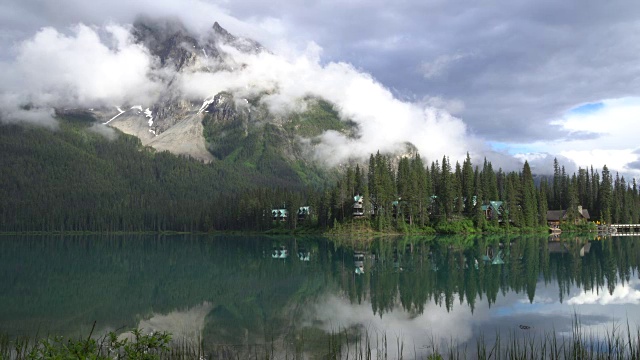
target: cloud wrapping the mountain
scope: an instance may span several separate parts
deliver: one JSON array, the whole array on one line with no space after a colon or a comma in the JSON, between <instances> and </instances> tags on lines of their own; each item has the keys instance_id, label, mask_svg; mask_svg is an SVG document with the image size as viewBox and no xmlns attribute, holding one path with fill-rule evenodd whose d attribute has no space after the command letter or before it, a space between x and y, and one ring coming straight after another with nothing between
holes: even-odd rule
<instances>
[{"instance_id":1,"label":"cloud wrapping the mountain","mask_svg":"<svg viewBox=\"0 0 640 360\"><path fill-rule=\"evenodd\" d=\"M460 160L469 147L470 140L464 123L447 112L421 103L412 103L399 100L386 88L369 75L344 62L321 63L320 56L322 48L311 42L302 54L287 53L283 56L264 51L258 54L247 54L230 47L222 46L226 61L233 69L213 73L197 72L178 74L183 95L198 101L224 91L231 91L239 98L268 93L261 99L275 115L303 110L304 98L311 96L325 99L333 103L343 119L357 122L359 129L358 139L348 138L343 133L327 132L320 137L321 142L316 148L318 157L333 165L349 158L363 158L374 152L403 150L406 142L414 143L421 153L431 159L439 159L445 154ZM137 103L152 104L172 73L170 69L160 69L157 61L143 45L134 43L128 27L112 24L100 28L78 24L65 33L52 28L44 28L17 46L17 55L14 61L3 65L6 75L2 87L2 120L7 122L19 119L52 127L55 123L50 107L95 107ZM19 107L27 105L42 109L27 115Z\"/></svg>"},{"instance_id":2,"label":"cloud wrapping the mountain","mask_svg":"<svg viewBox=\"0 0 640 360\"><path fill-rule=\"evenodd\" d=\"M436 160L446 154L453 159L461 159L467 150L476 144L467 133L465 124L444 110L399 100L386 88L370 76L343 62L333 62L323 65L319 59L320 49L312 43L304 53L294 57L285 57L266 52L247 54L228 47L223 48L232 64L232 70L214 73L202 72L185 73L181 78L182 91L193 99L206 99L221 91L229 91L240 97L251 97L267 93L261 99L273 113L280 114L300 110L301 100L309 96L323 98L334 104L342 119L357 122L359 129L359 139L351 139L338 132L327 132L320 137L321 142L317 147L319 157L333 164L341 162L350 157L363 158L377 151L400 151L406 142L412 142L425 157Z\"/></svg>"},{"instance_id":3,"label":"cloud wrapping the mountain","mask_svg":"<svg viewBox=\"0 0 640 360\"><path fill-rule=\"evenodd\" d=\"M231 66L230 70L214 72L190 72L177 74L182 94L199 102L222 91L230 91L238 98L268 94L261 99L275 115L304 110L304 98L311 96L322 98L334 104L342 119L357 122L359 131L358 139L348 138L345 134L330 131L322 135L316 149L319 158L333 165L350 158L366 158L370 153L403 150L407 141L413 143L421 153L431 159L439 159L445 154L460 160L469 147L470 140L464 123L447 112L424 104L400 101L386 88L371 76L344 62L321 63L320 56L322 48L311 42L302 54L287 53L283 56L264 51L258 54L249 54L227 46L222 46L226 64ZM158 62L143 45L134 43L128 27L112 24L99 28L78 24L65 33L52 28L44 28L18 46L15 61L2 65L7 75L1 89L2 119L6 122L24 121L55 127L50 107L82 107L86 108L137 103L152 105L172 74L172 69L160 68ZM32 106L40 110L26 114L22 106Z\"/></svg>"}]
</instances>

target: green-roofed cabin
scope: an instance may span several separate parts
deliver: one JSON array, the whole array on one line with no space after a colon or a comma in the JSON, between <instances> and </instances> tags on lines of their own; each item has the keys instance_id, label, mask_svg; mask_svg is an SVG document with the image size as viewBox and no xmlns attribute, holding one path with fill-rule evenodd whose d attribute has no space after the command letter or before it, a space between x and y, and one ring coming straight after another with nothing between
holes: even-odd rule
<instances>
[{"instance_id":1,"label":"green-roofed cabin","mask_svg":"<svg viewBox=\"0 0 640 360\"><path fill-rule=\"evenodd\" d=\"M310 207L308 206L301 206L303 207L299 207L297 214L297 218L299 222L302 222L310 216Z\"/></svg>"},{"instance_id":2,"label":"green-roofed cabin","mask_svg":"<svg viewBox=\"0 0 640 360\"><path fill-rule=\"evenodd\" d=\"M489 201L489 203L481 206L481 208L485 215L485 218L490 221L496 219L500 222L502 221L505 210L503 206L503 201Z\"/></svg>"},{"instance_id":3,"label":"green-roofed cabin","mask_svg":"<svg viewBox=\"0 0 640 360\"><path fill-rule=\"evenodd\" d=\"M275 221L279 221L283 222L287 220L288 216L288 210L286 209L272 209L272 218L275 223Z\"/></svg>"},{"instance_id":4,"label":"green-roofed cabin","mask_svg":"<svg viewBox=\"0 0 640 360\"><path fill-rule=\"evenodd\" d=\"M486 263L489 263L493 265L501 265L505 263L504 258L503 250L498 249L498 251L494 253L494 250L492 246L488 246L486 249L485 255L482 256L482 260Z\"/></svg>"}]
</instances>

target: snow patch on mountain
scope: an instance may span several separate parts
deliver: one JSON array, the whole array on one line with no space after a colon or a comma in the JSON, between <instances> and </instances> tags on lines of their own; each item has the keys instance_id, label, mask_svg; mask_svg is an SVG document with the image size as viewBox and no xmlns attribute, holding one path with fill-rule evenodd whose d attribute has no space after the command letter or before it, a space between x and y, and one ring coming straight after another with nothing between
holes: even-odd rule
<instances>
[{"instance_id":1,"label":"snow patch on mountain","mask_svg":"<svg viewBox=\"0 0 640 360\"><path fill-rule=\"evenodd\" d=\"M200 114L210 105L212 104L214 100L214 96L211 97L207 99L205 99L202 105L198 111L197 113Z\"/></svg>"},{"instance_id":2,"label":"snow patch on mountain","mask_svg":"<svg viewBox=\"0 0 640 360\"><path fill-rule=\"evenodd\" d=\"M124 113L126 113L120 107L116 107L119 113L107 121L102 123L105 124L109 124L109 123L117 118Z\"/></svg>"},{"instance_id":3,"label":"snow patch on mountain","mask_svg":"<svg viewBox=\"0 0 640 360\"><path fill-rule=\"evenodd\" d=\"M148 125L151 126L153 125L153 115L152 111L148 108L147 107L144 111L145 115L149 120L148 121Z\"/></svg>"}]
</instances>

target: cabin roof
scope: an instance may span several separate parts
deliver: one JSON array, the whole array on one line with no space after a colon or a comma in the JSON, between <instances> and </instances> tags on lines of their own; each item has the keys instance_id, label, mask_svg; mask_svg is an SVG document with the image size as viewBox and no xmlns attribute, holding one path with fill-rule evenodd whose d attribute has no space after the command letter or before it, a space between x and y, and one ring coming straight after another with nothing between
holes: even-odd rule
<instances>
[{"instance_id":1,"label":"cabin roof","mask_svg":"<svg viewBox=\"0 0 640 360\"><path fill-rule=\"evenodd\" d=\"M489 204L483 205L482 204L481 208L483 211L487 211L490 207L496 212L496 214L500 215L502 211L501 209L503 204L503 201L489 201Z\"/></svg>"},{"instance_id":2,"label":"cabin roof","mask_svg":"<svg viewBox=\"0 0 640 360\"><path fill-rule=\"evenodd\" d=\"M547 213L547 221L557 221L566 220L567 216L567 210L548 210ZM578 212L582 217L586 219L590 219L590 215L587 209L581 209L581 212Z\"/></svg>"}]
</instances>

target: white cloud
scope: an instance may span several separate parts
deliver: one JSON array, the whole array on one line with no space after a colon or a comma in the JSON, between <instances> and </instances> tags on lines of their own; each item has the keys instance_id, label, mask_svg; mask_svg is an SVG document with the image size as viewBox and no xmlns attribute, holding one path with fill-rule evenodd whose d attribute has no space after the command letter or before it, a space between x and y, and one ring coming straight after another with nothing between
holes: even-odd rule
<instances>
[{"instance_id":1,"label":"white cloud","mask_svg":"<svg viewBox=\"0 0 640 360\"><path fill-rule=\"evenodd\" d=\"M166 314L153 313L150 317L140 320L137 328L145 333L158 332L167 332L172 334L172 338L179 342L187 341L191 346L196 345L201 338L205 327L205 321L207 316L213 308L212 304L208 302L203 303L184 310L175 310ZM132 338L132 333L125 333L119 336L122 338Z\"/></svg>"},{"instance_id":2,"label":"white cloud","mask_svg":"<svg viewBox=\"0 0 640 360\"><path fill-rule=\"evenodd\" d=\"M464 102L458 99L447 99L437 96L427 96L421 99L425 106L433 107L443 109L447 111L452 114L458 114L464 111L465 107Z\"/></svg>"},{"instance_id":3,"label":"white cloud","mask_svg":"<svg viewBox=\"0 0 640 360\"><path fill-rule=\"evenodd\" d=\"M376 337L386 336L388 341L386 350L391 354L398 354L396 338L402 341L405 350L414 349L418 355L431 352L430 345L447 346L453 338L458 344L463 344L473 338L473 323L488 320L488 311L472 313L465 303L448 311L445 306L440 306L433 303L426 303L424 311L420 314L413 314L397 306L380 316L372 313L372 304L368 301L364 301L360 304L351 303L346 299L331 295L318 302L304 318L321 320L321 328L328 332L356 327L367 330L372 343L376 345Z\"/></svg>"},{"instance_id":4,"label":"white cloud","mask_svg":"<svg viewBox=\"0 0 640 360\"><path fill-rule=\"evenodd\" d=\"M600 169L604 164L613 172L618 172L629 177L640 177L640 170L627 168L627 164L638 160L640 156L636 152L638 144L636 131L640 120L640 98L623 98L602 101L602 106L595 110L587 112L574 112L570 111L562 118L551 123L572 134L563 139L552 142L539 142L527 145L530 150L559 155L568 158L582 168L593 166ZM526 157L529 154L518 154L515 156Z\"/></svg>"},{"instance_id":5,"label":"white cloud","mask_svg":"<svg viewBox=\"0 0 640 360\"><path fill-rule=\"evenodd\" d=\"M71 104L75 106L89 106L122 103L127 100L137 102L151 99L159 85L150 80L148 76L153 64L153 59L144 47L134 44L127 29L117 25L108 25L102 29L107 37L104 42L97 29L80 24L71 28L71 35L66 35L52 28L44 28L32 38L19 45L19 53L12 67L18 72L22 87L16 90L27 92L28 99L42 105L52 105ZM111 43L112 47L108 45L107 41Z\"/></svg>"},{"instance_id":6,"label":"white cloud","mask_svg":"<svg viewBox=\"0 0 640 360\"><path fill-rule=\"evenodd\" d=\"M46 127L52 129L57 129L58 124L54 117L54 113L52 109L34 109L26 110L22 108L14 106L14 104L6 104L6 99L0 98L0 122L9 123L24 123Z\"/></svg>"},{"instance_id":7,"label":"white cloud","mask_svg":"<svg viewBox=\"0 0 640 360\"><path fill-rule=\"evenodd\" d=\"M215 73L198 72L185 74L181 77L182 90L194 99L204 99L222 91L230 91L241 97L267 93L261 100L276 114L298 109L301 99L310 96L323 98L333 103L344 120L353 120L359 125L360 137L354 140L336 132L328 132L321 136L322 143L318 147L321 157L331 163L338 163L349 157L363 158L377 151L394 151L400 149L406 141L414 143L422 155L430 159L438 159L447 154L452 160L462 159L471 146L475 146L475 141L468 135L465 123L447 112L427 105L400 101L391 92L368 74L359 71L349 64L341 62L331 62L325 65L321 64L319 54L322 50L312 43L303 54L292 57L285 57L266 52L255 55L244 54L229 48L225 49L234 65L234 70Z\"/></svg>"},{"instance_id":8,"label":"white cloud","mask_svg":"<svg viewBox=\"0 0 640 360\"><path fill-rule=\"evenodd\" d=\"M68 35L50 27L41 29L33 37L26 40L16 46L16 56L13 60L0 64L2 72L0 86L0 120L4 122L29 122L51 127L55 123L51 108L56 107L96 107L134 102L151 103L157 95L162 86L163 73L154 73L155 60L143 46L134 43L127 27L112 24L101 27L91 27L80 24L71 28ZM40 110L23 111L24 106L33 107Z\"/></svg>"},{"instance_id":9,"label":"white cloud","mask_svg":"<svg viewBox=\"0 0 640 360\"><path fill-rule=\"evenodd\" d=\"M105 137L106 139L110 140L114 140L116 139L118 135L114 129L103 124L96 123L91 126L87 129L90 131Z\"/></svg>"},{"instance_id":10,"label":"white cloud","mask_svg":"<svg viewBox=\"0 0 640 360\"><path fill-rule=\"evenodd\" d=\"M441 105L460 110L463 105L458 102L433 98L421 103L413 103L399 100L385 87L371 76L344 62L321 63L322 48L310 41L302 53L284 45L284 55L264 51L258 54L245 54L232 47L220 46L231 69L214 73L199 71L180 74L176 82L184 95L193 100L201 101L223 91L230 91L240 98L263 94L262 100L274 114L281 115L291 111L299 111L304 104L303 99L310 96L326 99L334 104L342 119L357 122L359 129L359 139L347 138L344 134L333 132L323 134L317 147L318 157L330 164L336 164L348 158L366 158L370 153L402 150L406 142L412 142L427 159L436 160L447 154L453 161L460 159L478 143L468 135L465 123L448 112L430 105ZM174 75L158 69L158 62L142 45L134 43L127 26L111 24L99 28L78 24L65 33L50 27L42 29L31 38L18 45L16 59L5 66L5 74L15 74L0 88L4 106L12 103L14 115L20 106L33 103L42 108L59 107L95 107L137 103L152 104L167 83L166 79ZM266 21L261 26L280 31L278 23ZM241 21L229 21L242 29ZM4 122L18 117L3 116Z\"/></svg>"},{"instance_id":11,"label":"white cloud","mask_svg":"<svg viewBox=\"0 0 640 360\"><path fill-rule=\"evenodd\" d=\"M572 305L598 304L600 305L623 304L640 304L640 290L635 288L640 284L640 281L636 280L632 280L629 284L618 284L612 293L610 293L605 289L587 291L581 291L579 295L574 296L567 301L567 304Z\"/></svg>"}]
</instances>

